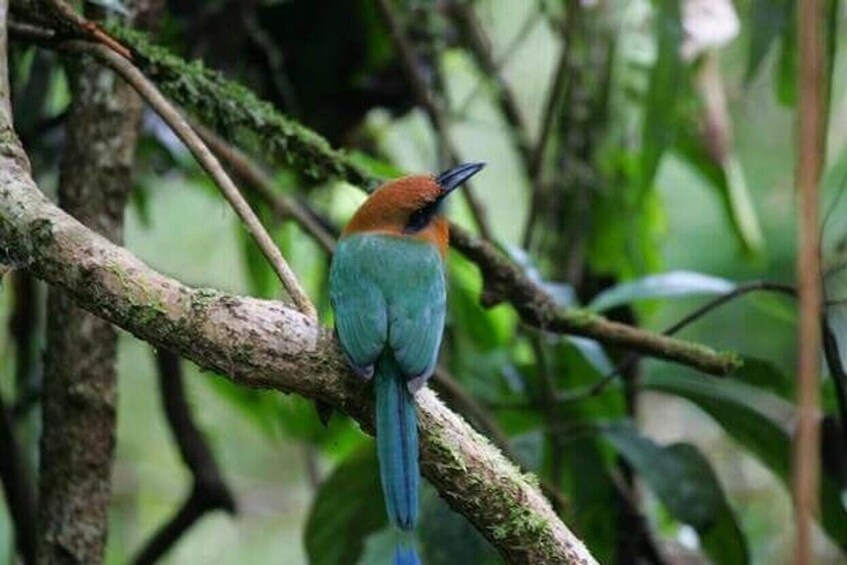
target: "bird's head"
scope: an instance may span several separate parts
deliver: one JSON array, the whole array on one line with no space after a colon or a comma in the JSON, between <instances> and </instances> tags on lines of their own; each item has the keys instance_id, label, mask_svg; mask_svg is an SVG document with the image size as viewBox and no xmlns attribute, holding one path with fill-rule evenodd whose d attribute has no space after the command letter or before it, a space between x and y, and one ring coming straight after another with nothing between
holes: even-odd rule
<instances>
[{"instance_id":1,"label":"bird's head","mask_svg":"<svg viewBox=\"0 0 847 565\"><path fill-rule=\"evenodd\" d=\"M344 235L367 232L422 238L436 244L442 249L446 247L447 231L447 223L439 214L443 203L447 196L484 167L485 163L467 163L452 168L436 176L430 175L416 175L403 177L387 182L374 191L356 212L344 230Z\"/></svg>"}]
</instances>

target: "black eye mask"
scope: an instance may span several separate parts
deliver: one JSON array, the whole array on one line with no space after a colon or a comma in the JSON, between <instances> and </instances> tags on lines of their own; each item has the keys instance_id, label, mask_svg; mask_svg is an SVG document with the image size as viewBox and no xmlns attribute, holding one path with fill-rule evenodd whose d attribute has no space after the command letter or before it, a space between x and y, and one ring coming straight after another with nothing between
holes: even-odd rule
<instances>
[{"instance_id":1,"label":"black eye mask","mask_svg":"<svg viewBox=\"0 0 847 565\"><path fill-rule=\"evenodd\" d=\"M412 234L420 231L426 227L441 210L443 197L440 197L433 202L428 204L411 214L403 232Z\"/></svg>"}]
</instances>

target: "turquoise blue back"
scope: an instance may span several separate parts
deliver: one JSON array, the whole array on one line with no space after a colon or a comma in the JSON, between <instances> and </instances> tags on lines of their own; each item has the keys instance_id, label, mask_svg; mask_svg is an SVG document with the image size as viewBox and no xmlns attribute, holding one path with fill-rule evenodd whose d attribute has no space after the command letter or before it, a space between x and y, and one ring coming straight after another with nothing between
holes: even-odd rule
<instances>
[{"instance_id":1,"label":"turquoise blue back","mask_svg":"<svg viewBox=\"0 0 847 565\"><path fill-rule=\"evenodd\" d=\"M330 297L335 316L336 329L343 348L353 364L363 373L374 366L385 348L389 348L407 380L430 376L435 365L444 327L446 296L443 261L435 246L414 239L370 234L355 234L342 239L337 246L330 273Z\"/></svg>"},{"instance_id":2,"label":"turquoise blue back","mask_svg":"<svg viewBox=\"0 0 847 565\"><path fill-rule=\"evenodd\" d=\"M430 377L434 369L443 332L446 300L445 280L443 263L436 246L412 239L371 234L355 234L340 240L334 256L330 274L330 297L335 316L336 330L343 349L356 370L364 376L374 375L376 435L381 478L387 513L391 522L402 530L411 532L414 528L418 509L419 473L416 411L412 393ZM413 565L420 562L412 544L400 544L395 554L395 565Z\"/></svg>"}]
</instances>

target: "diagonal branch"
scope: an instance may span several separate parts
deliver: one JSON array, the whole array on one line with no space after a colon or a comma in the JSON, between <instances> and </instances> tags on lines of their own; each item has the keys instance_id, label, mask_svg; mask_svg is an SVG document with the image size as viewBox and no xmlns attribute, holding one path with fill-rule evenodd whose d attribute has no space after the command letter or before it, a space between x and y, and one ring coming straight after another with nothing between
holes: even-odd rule
<instances>
[{"instance_id":1,"label":"diagonal branch","mask_svg":"<svg viewBox=\"0 0 847 565\"><path fill-rule=\"evenodd\" d=\"M327 253L332 253L336 244L333 235L316 220L311 213L292 198L278 193L274 186L273 180L262 169L240 150L227 142L215 133L204 126L195 124L194 128L213 152L229 167L236 177L240 177L249 186L269 205L280 218L292 217Z\"/></svg>"},{"instance_id":2,"label":"diagonal branch","mask_svg":"<svg viewBox=\"0 0 847 565\"><path fill-rule=\"evenodd\" d=\"M35 276L64 289L81 306L157 346L167 348L209 370L216 371L245 386L273 388L326 402L354 417L367 429L372 429L372 401L368 389L350 373L331 333L303 315L277 302L235 296L206 289L193 289L154 271L124 249L110 243L58 209L42 195L31 179L28 162L7 120L0 123L0 248L27 265ZM585 547L559 519L533 483L467 423L444 406L431 391L423 391L417 396L421 436L422 472L456 510L468 517L511 563L595 563Z\"/></svg>"},{"instance_id":3,"label":"diagonal branch","mask_svg":"<svg viewBox=\"0 0 847 565\"><path fill-rule=\"evenodd\" d=\"M420 72L418 63L414 49L404 30L397 13L393 9L389 0L377 0L377 5L386 24L395 49L398 53L408 80L417 101L427 115L438 139L439 144L451 162L457 163L459 159L459 153L449 134L447 120L445 114L428 89L426 81ZM462 193L467 202L482 237L487 240L492 240L492 233L487 220L487 213L475 192L471 183L465 183Z\"/></svg>"},{"instance_id":4,"label":"diagonal branch","mask_svg":"<svg viewBox=\"0 0 847 565\"><path fill-rule=\"evenodd\" d=\"M100 61L115 71L134 88L171 128L212 178L258 245L299 310L311 318L317 319L317 311L276 245L218 160L182 115L149 81L130 61L105 46L79 41L69 41L62 44L63 49L76 53L88 53L93 55Z\"/></svg>"}]
</instances>

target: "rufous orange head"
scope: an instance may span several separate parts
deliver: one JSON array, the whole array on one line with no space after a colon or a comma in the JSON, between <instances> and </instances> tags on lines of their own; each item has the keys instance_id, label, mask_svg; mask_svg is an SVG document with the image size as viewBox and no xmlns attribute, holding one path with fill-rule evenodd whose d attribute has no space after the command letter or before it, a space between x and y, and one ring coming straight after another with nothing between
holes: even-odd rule
<instances>
[{"instance_id":1,"label":"rufous orange head","mask_svg":"<svg viewBox=\"0 0 847 565\"><path fill-rule=\"evenodd\" d=\"M454 190L483 168L486 163L467 163L452 168L436 176L430 175L415 175L403 177L387 182L374 191L356 212L344 230L343 235L366 232L421 239L437 246L442 254L446 253L449 237L448 223L440 213L445 198Z\"/></svg>"}]
</instances>

